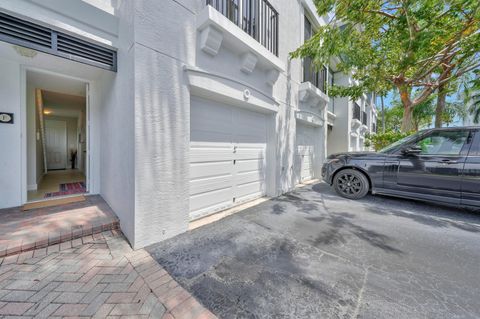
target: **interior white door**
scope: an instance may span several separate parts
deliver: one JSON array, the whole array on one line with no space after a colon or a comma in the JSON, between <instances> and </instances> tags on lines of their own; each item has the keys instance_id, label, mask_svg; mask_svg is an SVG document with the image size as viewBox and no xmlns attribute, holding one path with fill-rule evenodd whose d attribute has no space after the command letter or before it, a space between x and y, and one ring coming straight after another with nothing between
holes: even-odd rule
<instances>
[{"instance_id":1,"label":"interior white door","mask_svg":"<svg viewBox=\"0 0 480 319\"><path fill-rule=\"evenodd\" d=\"M263 114L198 98L192 98L191 104L190 157L190 219L195 219L264 195L265 189L266 118Z\"/></svg>"},{"instance_id":2,"label":"interior white door","mask_svg":"<svg viewBox=\"0 0 480 319\"><path fill-rule=\"evenodd\" d=\"M296 137L297 149L296 147L295 166L295 175L297 184L306 181L310 180L314 178L315 144L315 139L316 127L307 125L297 122Z\"/></svg>"},{"instance_id":3,"label":"interior white door","mask_svg":"<svg viewBox=\"0 0 480 319\"><path fill-rule=\"evenodd\" d=\"M58 169L65 169L67 165L67 127L65 121L51 120L45 120L45 127L47 159L47 169L51 170Z\"/></svg>"}]
</instances>

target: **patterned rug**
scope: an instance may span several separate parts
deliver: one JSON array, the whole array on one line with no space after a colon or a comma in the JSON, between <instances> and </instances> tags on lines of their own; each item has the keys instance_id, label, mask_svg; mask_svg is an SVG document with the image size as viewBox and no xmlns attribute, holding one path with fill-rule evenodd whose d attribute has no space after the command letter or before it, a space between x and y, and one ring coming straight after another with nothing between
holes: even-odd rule
<instances>
[{"instance_id":1,"label":"patterned rug","mask_svg":"<svg viewBox=\"0 0 480 319\"><path fill-rule=\"evenodd\" d=\"M61 196L79 194L86 193L86 187L84 182L74 182L70 183L64 183L59 186L60 191L56 192L46 193L43 198L48 198Z\"/></svg>"}]
</instances>

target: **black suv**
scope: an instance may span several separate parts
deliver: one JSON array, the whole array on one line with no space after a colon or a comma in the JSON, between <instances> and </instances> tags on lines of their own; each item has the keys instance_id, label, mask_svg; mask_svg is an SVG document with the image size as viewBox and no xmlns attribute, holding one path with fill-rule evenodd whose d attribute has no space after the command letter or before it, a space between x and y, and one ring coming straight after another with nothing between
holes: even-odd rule
<instances>
[{"instance_id":1,"label":"black suv","mask_svg":"<svg viewBox=\"0 0 480 319\"><path fill-rule=\"evenodd\" d=\"M325 181L334 187L341 196L352 199L358 199L364 197L370 189L372 194L380 194L445 203L455 205L480 207L480 127L461 127L424 130L396 142L378 152L362 152L331 154L322 168L322 175Z\"/></svg>"}]
</instances>

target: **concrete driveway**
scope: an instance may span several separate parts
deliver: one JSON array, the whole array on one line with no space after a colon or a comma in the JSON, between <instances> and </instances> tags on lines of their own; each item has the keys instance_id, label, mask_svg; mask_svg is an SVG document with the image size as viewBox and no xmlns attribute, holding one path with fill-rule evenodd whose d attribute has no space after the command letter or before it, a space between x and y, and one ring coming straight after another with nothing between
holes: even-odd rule
<instances>
[{"instance_id":1,"label":"concrete driveway","mask_svg":"<svg viewBox=\"0 0 480 319\"><path fill-rule=\"evenodd\" d=\"M221 318L471 318L480 318L480 213L471 212L398 199L369 196L359 201L350 201L337 196L326 184L321 183L311 186L306 186L279 198L266 202L237 214L148 248L153 257L182 285L210 310Z\"/></svg>"}]
</instances>

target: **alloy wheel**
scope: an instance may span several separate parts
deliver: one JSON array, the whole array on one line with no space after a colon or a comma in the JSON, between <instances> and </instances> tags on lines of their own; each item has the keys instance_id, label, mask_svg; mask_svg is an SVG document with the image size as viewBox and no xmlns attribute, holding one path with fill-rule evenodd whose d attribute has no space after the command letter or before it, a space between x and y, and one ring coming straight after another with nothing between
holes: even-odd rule
<instances>
[{"instance_id":1,"label":"alloy wheel","mask_svg":"<svg viewBox=\"0 0 480 319\"><path fill-rule=\"evenodd\" d=\"M346 173L344 173L339 177L338 182L338 187L341 192L346 195L355 195L359 194L362 190L362 183L360 179L356 176L352 174Z\"/></svg>"}]
</instances>

